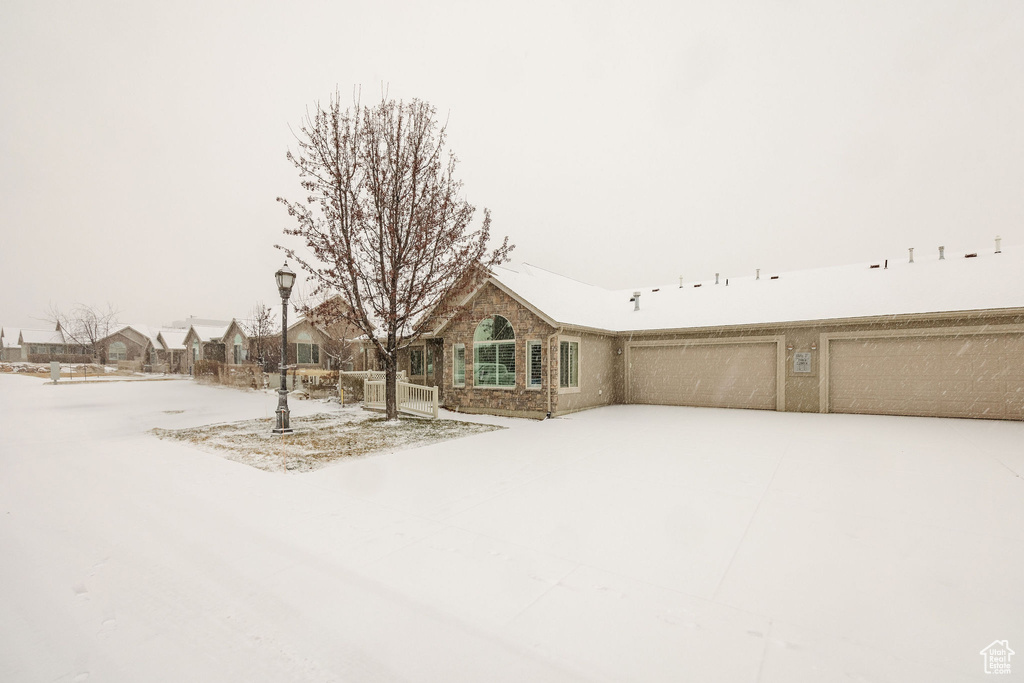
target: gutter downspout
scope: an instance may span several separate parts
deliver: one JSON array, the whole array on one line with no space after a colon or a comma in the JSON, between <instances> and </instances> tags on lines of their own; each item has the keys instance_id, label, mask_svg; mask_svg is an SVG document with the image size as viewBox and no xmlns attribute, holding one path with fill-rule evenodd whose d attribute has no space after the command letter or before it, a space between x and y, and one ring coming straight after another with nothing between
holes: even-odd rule
<instances>
[{"instance_id":1,"label":"gutter downspout","mask_svg":"<svg viewBox=\"0 0 1024 683\"><path fill-rule=\"evenodd\" d=\"M549 357L548 370L547 412L545 419L550 419L552 415L552 391L553 387L552 378L552 371L554 365L551 348L551 341L561 333L562 329L560 328L548 336L546 343Z\"/></svg>"}]
</instances>

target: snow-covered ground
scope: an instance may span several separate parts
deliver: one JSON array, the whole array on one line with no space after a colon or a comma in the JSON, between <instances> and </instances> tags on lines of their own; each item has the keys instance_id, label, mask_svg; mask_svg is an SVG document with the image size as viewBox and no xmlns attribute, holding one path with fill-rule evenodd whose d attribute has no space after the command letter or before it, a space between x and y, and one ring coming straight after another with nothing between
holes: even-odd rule
<instances>
[{"instance_id":1,"label":"snow-covered ground","mask_svg":"<svg viewBox=\"0 0 1024 683\"><path fill-rule=\"evenodd\" d=\"M511 428L416 449L346 460L312 473L290 476L265 472L148 433L152 427L175 428L272 415L275 396L177 381L51 386L35 378L0 376L0 680L5 681L739 681L971 681L985 678L980 650L998 638L1020 653L1009 679L1024 677L1024 423L618 406L544 422L486 419ZM294 414L321 411L323 403L295 402Z\"/></svg>"}]
</instances>

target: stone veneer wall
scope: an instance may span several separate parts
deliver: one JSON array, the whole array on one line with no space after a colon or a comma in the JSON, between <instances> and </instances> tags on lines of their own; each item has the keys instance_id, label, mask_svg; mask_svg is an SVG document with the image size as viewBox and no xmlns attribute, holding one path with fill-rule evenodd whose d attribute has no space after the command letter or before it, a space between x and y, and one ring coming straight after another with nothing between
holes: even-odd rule
<instances>
[{"instance_id":1,"label":"stone veneer wall","mask_svg":"<svg viewBox=\"0 0 1024 683\"><path fill-rule=\"evenodd\" d=\"M547 338L556 330L542 320L494 285L488 283L464 310L457 314L444 331L442 391L446 407L457 411L540 418L547 414L549 363L552 356L551 349L546 347ZM516 383L514 388L477 388L473 386L473 335L480 321L493 315L502 315L512 324L516 340ZM539 389L526 389L527 359L527 341L540 341L542 345L542 365L543 383ZM453 387L453 347L461 343L466 347L466 387ZM557 376L552 372L551 376L557 386ZM552 393L552 400L557 400L557 393Z\"/></svg>"}]
</instances>

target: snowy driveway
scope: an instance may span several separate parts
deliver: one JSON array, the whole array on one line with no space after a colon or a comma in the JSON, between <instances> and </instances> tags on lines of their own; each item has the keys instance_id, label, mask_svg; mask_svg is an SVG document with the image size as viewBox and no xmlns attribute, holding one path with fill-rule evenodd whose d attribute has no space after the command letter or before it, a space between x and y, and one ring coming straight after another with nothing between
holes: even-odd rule
<instances>
[{"instance_id":1,"label":"snowy driveway","mask_svg":"<svg viewBox=\"0 0 1024 683\"><path fill-rule=\"evenodd\" d=\"M0 681L542 681L587 680L656 681L968 681L985 679L980 650L998 638L1022 653L1013 675L1024 671L1024 423L618 406L544 422L495 420L511 428L413 450L346 461L306 475L271 474L150 435L151 427L173 428L272 415L275 397L181 382L49 386L30 378L0 375ZM320 404L298 403L295 412L319 411Z\"/></svg>"}]
</instances>

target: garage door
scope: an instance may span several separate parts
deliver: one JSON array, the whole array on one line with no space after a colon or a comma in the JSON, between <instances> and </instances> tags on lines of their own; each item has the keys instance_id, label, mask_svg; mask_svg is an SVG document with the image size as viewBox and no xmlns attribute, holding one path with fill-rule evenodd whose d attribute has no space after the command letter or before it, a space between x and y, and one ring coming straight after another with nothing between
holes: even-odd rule
<instances>
[{"instance_id":1,"label":"garage door","mask_svg":"<svg viewBox=\"0 0 1024 683\"><path fill-rule=\"evenodd\" d=\"M955 337L920 337L848 340L831 340L829 351L829 409L833 412L956 417L982 417L1006 419L1024 419L1024 334L1001 334L969 335Z\"/></svg>"},{"instance_id":2,"label":"garage door","mask_svg":"<svg viewBox=\"0 0 1024 683\"><path fill-rule=\"evenodd\" d=\"M629 389L631 403L670 405L761 409L775 410L777 406L777 343L734 343L645 346L630 345Z\"/></svg>"}]
</instances>

